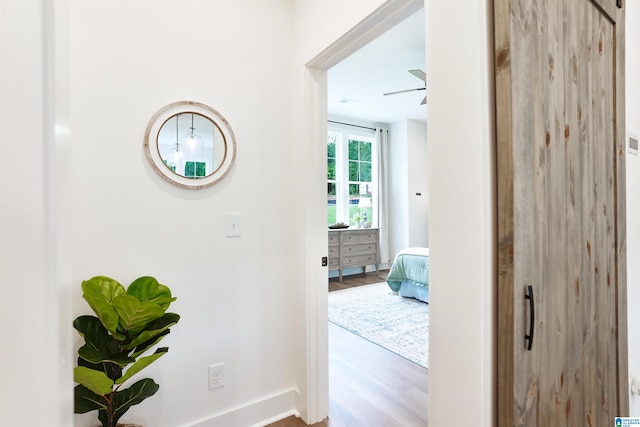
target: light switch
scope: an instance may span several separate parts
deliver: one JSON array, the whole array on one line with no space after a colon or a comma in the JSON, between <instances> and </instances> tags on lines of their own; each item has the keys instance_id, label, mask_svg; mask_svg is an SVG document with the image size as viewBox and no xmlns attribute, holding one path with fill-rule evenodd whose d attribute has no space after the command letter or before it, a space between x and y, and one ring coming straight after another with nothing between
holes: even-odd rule
<instances>
[{"instance_id":1,"label":"light switch","mask_svg":"<svg viewBox=\"0 0 640 427\"><path fill-rule=\"evenodd\" d=\"M629 153L634 155L638 155L639 147L638 137L634 134L630 133L628 135L628 149Z\"/></svg>"},{"instance_id":2,"label":"light switch","mask_svg":"<svg viewBox=\"0 0 640 427\"><path fill-rule=\"evenodd\" d=\"M226 237L237 237L241 236L241 213L226 213Z\"/></svg>"}]
</instances>

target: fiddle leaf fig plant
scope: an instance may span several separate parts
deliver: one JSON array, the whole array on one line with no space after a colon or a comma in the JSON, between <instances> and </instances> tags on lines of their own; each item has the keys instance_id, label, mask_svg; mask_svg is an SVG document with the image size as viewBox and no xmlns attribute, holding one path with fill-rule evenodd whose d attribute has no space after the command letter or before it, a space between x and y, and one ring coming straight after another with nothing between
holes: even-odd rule
<instances>
[{"instance_id":1,"label":"fiddle leaf fig plant","mask_svg":"<svg viewBox=\"0 0 640 427\"><path fill-rule=\"evenodd\" d=\"M168 347L159 347L151 354L151 349L170 333L170 328L179 321L180 315L165 312L175 299L168 287L159 283L155 278L146 276L138 278L126 289L116 280L103 276L97 276L82 282L83 297L96 315L81 315L73 321L73 326L84 339L84 344L78 351L78 365L74 370L75 390L75 413L85 413L98 409L98 419L104 427L116 427L119 419L132 406L138 404L158 391L159 385L149 378L139 380L127 388L122 388L127 381L168 352Z\"/></svg>"}]
</instances>

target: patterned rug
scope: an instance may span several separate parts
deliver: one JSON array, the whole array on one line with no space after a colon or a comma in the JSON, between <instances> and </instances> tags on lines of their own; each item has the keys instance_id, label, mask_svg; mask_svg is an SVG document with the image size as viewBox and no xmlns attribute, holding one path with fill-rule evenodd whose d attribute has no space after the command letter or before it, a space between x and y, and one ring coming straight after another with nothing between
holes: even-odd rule
<instances>
[{"instance_id":1,"label":"patterned rug","mask_svg":"<svg viewBox=\"0 0 640 427\"><path fill-rule=\"evenodd\" d=\"M368 285L329 293L328 302L329 321L403 357L428 369L428 304L411 298L406 298L393 294L385 282L377 284Z\"/></svg>"}]
</instances>

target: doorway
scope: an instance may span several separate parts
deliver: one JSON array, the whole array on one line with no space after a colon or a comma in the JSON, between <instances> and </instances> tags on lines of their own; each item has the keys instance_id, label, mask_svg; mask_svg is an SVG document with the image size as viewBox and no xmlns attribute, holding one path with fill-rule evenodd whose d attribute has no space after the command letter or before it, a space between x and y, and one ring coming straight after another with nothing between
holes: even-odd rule
<instances>
[{"instance_id":1,"label":"doorway","mask_svg":"<svg viewBox=\"0 0 640 427\"><path fill-rule=\"evenodd\" d=\"M328 225L347 224L349 229L329 230L329 381L330 421L348 425L363 425L375 418L379 424L427 426L428 345L428 304L415 299L394 295L384 281L395 256L399 251L412 247L428 248L426 174L423 166L426 161L426 114L424 9L420 9L330 69L327 74L328 95L327 196ZM404 259L422 263L424 259L408 253ZM381 271L373 270L373 258L379 261Z\"/></svg>"},{"instance_id":2,"label":"doorway","mask_svg":"<svg viewBox=\"0 0 640 427\"><path fill-rule=\"evenodd\" d=\"M310 164L313 170L319 171L326 176L326 138L327 108L326 103L327 79L327 70L424 6L424 0L415 0L401 1L391 0L385 3L340 39L322 52L307 64L307 128L309 140L313 141L310 147ZM306 421L315 422L324 419L328 413L328 371L327 348L328 343L327 298L327 269L314 262L308 262L307 323L307 374L308 384ZM307 213L309 224L315 224L308 228L313 244L309 245L308 260L318 260L327 253L326 217L326 197L323 192L321 197L310 201L310 208ZM320 195L321 188L326 188L326 180L313 185L319 190L316 194Z\"/></svg>"},{"instance_id":3,"label":"doorway","mask_svg":"<svg viewBox=\"0 0 640 427\"><path fill-rule=\"evenodd\" d=\"M321 170L326 148L326 70L420 8L425 7L427 40L442 40L440 44L427 51L427 72L429 88L429 160L428 164L430 212L429 218L431 259L438 268L430 270L430 280L448 284L431 290L432 300L438 302L431 305L429 403L431 424L446 425L454 414L458 422L484 426L493 426L495 414L495 263L495 216L493 183L492 76L492 60L489 47L491 29L488 18L492 9L489 0L474 2L421 1L409 2L392 0L385 3L364 21L308 63L306 108L310 166L314 170ZM310 200L307 215L309 236L307 302L307 367L308 391L305 395L309 421L319 421L328 414L328 365L324 355L327 351L326 284L327 270L317 261L326 254L325 211L326 199ZM459 409L461 389L470 405L461 413ZM312 182L318 195L327 182Z\"/></svg>"}]
</instances>

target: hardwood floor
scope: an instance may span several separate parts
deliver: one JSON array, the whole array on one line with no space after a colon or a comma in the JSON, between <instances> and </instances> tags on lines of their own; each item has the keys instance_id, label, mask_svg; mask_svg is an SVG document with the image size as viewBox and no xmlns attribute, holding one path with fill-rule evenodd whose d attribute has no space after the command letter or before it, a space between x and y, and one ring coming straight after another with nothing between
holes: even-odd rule
<instances>
[{"instance_id":1,"label":"hardwood floor","mask_svg":"<svg viewBox=\"0 0 640 427\"><path fill-rule=\"evenodd\" d=\"M428 426L427 417L427 392L428 370L329 322L329 418L311 426L316 427L418 427ZM345 277L341 283L336 279L329 279L329 290L332 291L384 281L389 271L381 271ZM300 419L293 416L269 425L268 427L299 427L307 425Z\"/></svg>"},{"instance_id":2,"label":"hardwood floor","mask_svg":"<svg viewBox=\"0 0 640 427\"><path fill-rule=\"evenodd\" d=\"M329 292L351 288L353 287L377 283L385 281L389 271L387 270L380 270L377 274L375 271L352 275L343 277L343 282L339 282L339 278L329 278Z\"/></svg>"}]
</instances>

